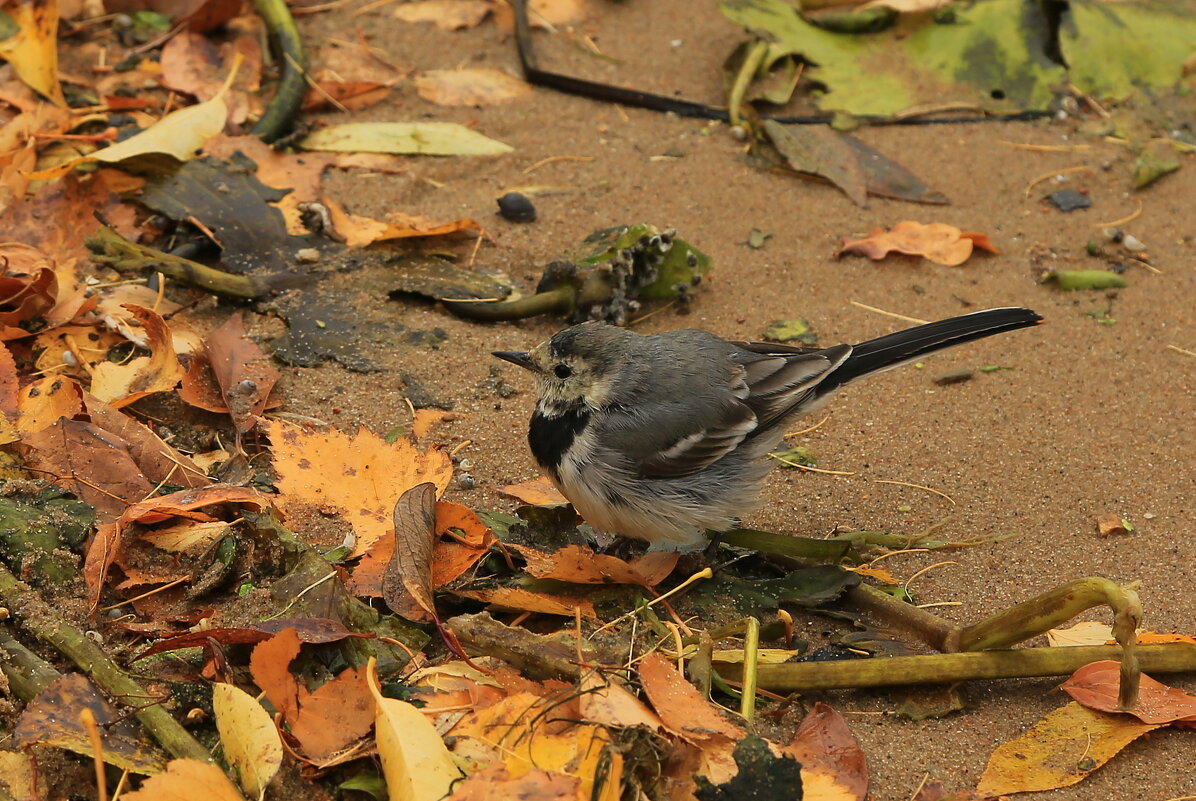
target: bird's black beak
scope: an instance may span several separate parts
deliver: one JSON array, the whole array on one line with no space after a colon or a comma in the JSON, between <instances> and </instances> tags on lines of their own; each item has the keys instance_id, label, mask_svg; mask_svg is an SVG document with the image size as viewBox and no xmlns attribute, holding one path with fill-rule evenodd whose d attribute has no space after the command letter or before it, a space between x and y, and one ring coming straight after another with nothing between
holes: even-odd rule
<instances>
[{"instance_id":1,"label":"bird's black beak","mask_svg":"<svg viewBox=\"0 0 1196 801\"><path fill-rule=\"evenodd\" d=\"M528 352L502 351L493 351L491 355L526 369L534 370L535 367Z\"/></svg>"}]
</instances>

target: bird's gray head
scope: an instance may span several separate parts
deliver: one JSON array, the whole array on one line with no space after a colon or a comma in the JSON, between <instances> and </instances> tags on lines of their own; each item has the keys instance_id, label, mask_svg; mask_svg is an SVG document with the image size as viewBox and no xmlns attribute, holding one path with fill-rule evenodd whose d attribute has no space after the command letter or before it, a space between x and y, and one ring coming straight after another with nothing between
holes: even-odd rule
<instances>
[{"instance_id":1,"label":"bird's gray head","mask_svg":"<svg viewBox=\"0 0 1196 801\"><path fill-rule=\"evenodd\" d=\"M621 371L635 356L637 343L642 337L630 331L600 322L587 322L563 330L528 352L494 351L493 355L528 369L534 374L537 384L540 411L550 416L555 416L584 405L597 410L606 405Z\"/></svg>"}]
</instances>

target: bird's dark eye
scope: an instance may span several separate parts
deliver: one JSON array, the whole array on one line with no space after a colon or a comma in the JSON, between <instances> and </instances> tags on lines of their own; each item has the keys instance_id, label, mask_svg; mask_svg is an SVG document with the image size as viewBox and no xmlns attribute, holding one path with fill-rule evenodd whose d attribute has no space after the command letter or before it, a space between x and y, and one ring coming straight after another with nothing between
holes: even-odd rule
<instances>
[{"instance_id":1,"label":"bird's dark eye","mask_svg":"<svg viewBox=\"0 0 1196 801\"><path fill-rule=\"evenodd\" d=\"M556 365L553 369L555 376L560 379L565 379L569 377L573 374L572 368L565 364L561 363Z\"/></svg>"}]
</instances>

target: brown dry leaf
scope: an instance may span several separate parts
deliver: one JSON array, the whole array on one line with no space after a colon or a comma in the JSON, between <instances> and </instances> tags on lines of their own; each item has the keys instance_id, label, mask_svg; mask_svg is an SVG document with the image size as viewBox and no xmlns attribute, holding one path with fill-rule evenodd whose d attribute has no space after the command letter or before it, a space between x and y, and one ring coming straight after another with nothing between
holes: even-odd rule
<instances>
[{"instance_id":1,"label":"brown dry leaf","mask_svg":"<svg viewBox=\"0 0 1196 801\"><path fill-rule=\"evenodd\" d=\"M597 616L592 603L589 599L536 592L516 587L497 587L497 588L478 590L457 590L453 594L490 604L494 608L513 611L519 611L568 617L573 618L579 611L584 618L595 619Z\"/></svg>"},{"instance_id":2,"label":"brown dry leaf","mask_svg":"<svg viewBox=\"0 0 1196 801\"><path fill-rule=\"evenodd\" d=\"M204 153L227 161L238 152L249 158L257 165L255 176L263 183L274 188L291 190L276 204L285 217L288 233L299 235L308 233L300 218L299 204L321 200L321 174L329 168L360 168L375 172L390 174L403 172L406 168L401 159L393 155L361 153L313 153L292 154L275 150L255 136L232 137L221 135L208 141L204 148Z\"/></svg>"},{"instance_id":3,"label":"brown dry leaf","mask_svg":"<svg viewBox=\"0 0 1196 801\"><path fill-rule=\"evenodd\" d=\"M461 69L457 70L428 70L414 79L420 97L436 104L447 106L478 106L502 104L527 97L532 92L531 85L496 69Z\"/></svg>"},{"instance_id":4,"label":"brown dry leaf","mask_svg":"<svg viewBox=\"0 0 1196 801\"><path fill-rule=\"evenodd\" d=\"M268 421L265 426L274 456L273 465L279 476L277 485L284 508L291 500L337 508L353 526L357 540L351 555L360 555L372 549L378 539L391 536L391 515L396 502L408 489L428 480L437 486L437 494L443 492L452 477L452 462L442 451L421 452L409 442L401 439L391 445L365 428L352 436L336 431L312 432L278 421Z\"/></svg>"},{"instance_id":5,"label":"brown dry leaf","mask_svg":"<svg viewBox=\"0 0 1196 801\"><path fill-rule=\"evenodd\" d=\"M205 342L209 363L225 405L239 433L244 433L254 426L269 405L270 395L281 374L270 364L270 359L246 333L241 315L237 313L209 335Z\"/></svg>"},{"instance_id":6,"label":"brown dry leaf","mask_svg":"<svg viewBox=\"0 0 1196 801\"><path fill-rule=\"evenodd\" d=\"M6 790L14 801L39 801L45 797L46 788L39 785L33 757L28 754L4 750L0 750L0 789ZM44 778L40 785L46 784Z\"/></svg>"},{"instance_id":7,"label":"brown dry leaf","mask_svg":"<svg viewBox=\"0 0 1196 801\"><path fill-rule=\"evenodd\" d=\"M1091 663L1079 669L1062 685L1062 689L1076 701L1088 708L1106 712L1132 715L1147 724L1166 724L1181 720L1196 720L1196 696L1183 690L1165 685L1142 673L1137 704L1130 711L1118 707L1118 697L1120 682L1120 663L1112 660L1103 660Z\"/></svg>"},{"instance_id":8,"label":"brown dry leaf","mask_svg":"<svg viewBox=\"0 0 1196 801\"><path fill-rule=\"evenodd\" d=\"M161 771L165 760L160 751L147 740L137 725L113 706L96 688L88 678L78 673L69 673L56 679L37 694L25 707L10 734L9 746L24 748L40 745L60 748L91 757L94 753L91 740L79 714L85 708L90 710L99 726L105 762L140 773Z\"/></svg>"},{"instance_id":9,"label":"brown dry leaf","mask_svg":"<svg viewBox=\"0 0 1196 801\"><path fill-rule=\"evenodd\" d=\"M186 21L189 30L204 32L217 27L235 18L242 10L243 4L241 0L104 0L104 8L109 13L131 13L143 10L150 10L164 15L176 22Z\"/></svg>"},{"instance_id":10,"label":"brown dry leaf","mask_svg":"<svg viewBox=\"0 0 1196 801\"><path fill-rule=\"evenodd\" d=\"M54 483L95 507L99 524L112 523L122 516L130 507L152 493L154 485L141 471L131 453L128 443L92 424L60 417L55 423L39 431L25 434L22 441L26 464Z\"/></svg>"},{"instance_id":11,"label":"brown dry leaf","mask_svg":"<svg viewBox=\"0 0 1196 801\"><path fill-rule=\"evenodd\" d=\"M0 262L6 265L5 273L0 275L0 298L4 299L3 307L0 311L0 340L20 339L32 334L25 326L42 317L56 304L57 281L54 271L48 268L40 268L31 274L14 274L13 264L17 256L16 252L24 247L13 243L0 245Z\"/></svg>"},{"instance_id":12,"label":"brown dry leaf","mask_svg":"<svg viewBox=\"0 0 1196 801\"><path fill-rule=\"evenodd\" d=\"M432 554L436 539L435 512L436 487L429 481L408 489L397 501L393 513L395 546L383 577L382 596L392 609L409 608L412 599L423 613L414 619L424 623L437 620L432 590Z\"/></svg>"},{"instance_id":13,"label":"brown dry leaf","mask_svg":"<svg viewBox=\"0 0 1196 801\"><path fill-rule=\"evenodd\" d=\"M999 253L984 234L972 232L963 232L956 227L940 223L924 224L912 221L902 221L887 231L882 228L874 229L867 238L854 240L843 237L841 249L834 254L839 257L846 253L865 256L873 260L883 259L890 252L921 256L933 262L949 266L956 266L968 260L975 247L993 253Z\"/></svg>"},{"instance_id":14,"label":"brown dry leaf","mask_svg":"<svg viewBox=\"0 0 1196 801\"><path fill-rule=\"evenodd\" d=\"M619 583L634 584L650 587L660 582L671 573L679 558L678 552L658 552L648 553L629 563L611 555L597 554L590 549L579 545L571 545L552 553L546 553L527 546L513 544L508 546L518 551L527 562L524 570L537 578L549 578L575 583L596 584Z\"/></svg>"},{"instance_id":15,"label":"brown dry leaf","mask_svg":"<svg viewBox=\"0 0 1196 801\"><path fill-rule=\"evenodd\" d=\"M726 718L677 670L676 666L658 652L653 652L640 661L637 671L646 695L659 716L669 730L691 743L699 745L710 738L720 736L736 742L746 736L745 732Z\"/></svg>"},{"instance_id":16,"label":"brown dry leaf","mask_svg":"<svg viewBox=\"0 0 1196 801\"><path fill-rule=\"evenodd\" d=\"M27 385L21 392L18 401L19 411L16 426L24 434L32 434L46 429L62 418L73 418L83 410L83 391L72 379L58 376L45 376Z\"/></svg>"},{"instance_id":17,"label":"brown dry leaf","mask_svg":"<svg viewBox=\"0 0 1196 801\"><path fill-rule=\"evenodd\" d=\"M621 788L622 758L618 750L606 747L612 743L609 733L599 725L577 725L569 710L563 707L553 698L543 698L530 692L517 692L484 709L471 711L450 730L454 754L480 764L496 763L504 765L510 778L519 778L537 770L574 777L579 781L575 798L579 801L617 801Z\"/></svg>"},{"instance_id":18,"label":"brown dry leaf","mask_svg":"<svg viewBox=\"0 0 1196 801\"><path fill-rule=\"evenodd\" d=\"M358 110L375 105L385 99L391 93L391 87L385 84L371 81L344 81L325 79L319 79L306 95L302 105L302 111Z\"/></svg>"},{"instance_id":19,"label":"brown dry leaf","mask_svg":"<svg viewBox=\"0 0 1196 801\"><path fill-rule=\"evenodd\" d=\"M137 791L124 793L121 797L125 801L195 801L199 799L206 801L245 801L235 786L216 764L189 759L176 759L168 763L166 771L152 776L145 780Z\"/></svg>"},{"instance_id":20,"label":"brown dry leaf","mask_svg":"<svg viewBox=\"0 0 1196 801\"><path fill-rule=\"evenodd\" d=\"M533 506L561 506L569 503L569 501L546 476L540 476L534 479L502 487L498 492Z\"/></svg>"},{"instance_id":21,"label":"brown dry leaf","mask_svg":"<svg viewBox=\"0 0 1196 801\"><path fill-rule=\"evenodd\" d=\"M290 724L291 732L300 743L307 758L317 762L324 761L367 735L374 724L375 709L364 669L347 668L331 680L312 691L299 687L299 711Z\"/></svg>"},{"instance_id":22,"label":"brown dry leaf","mask_svg":"<svg viewBox=\"0 0 1196 801\"><path fill-rule=\"evenodd\" d=\"M385 221L378 220L350 213L330 198L325 197L323 201L331 216L334 232L338 238L350 247L363 247L377 242L401 239L447 235L471 230L484 233L480 225L472 218L461 218L447 222L439 222L428 218L391 211Z\"/></svg>"},{"instance_id":23,"label":"brown dry leaf","mask_svg":"<svg viewBox=\"0 0 1196 801\"><path fill-rule=\"evenodd\" d=\"M1124 535L1130 533L1124 521L1118 514L1111 512L1100 514L1096 521L1099 536L1104 537L1112 535Z\"/></svg>"},{"instance_id":24,"label":"brown dry leaf","mask_svg":"<svg viewBox=\"0 0 1196 801\"><path fill-rule=\"evenodd\" d=\"M782 753L792 757L800 763L804 798L814 801L863 801L868 793L869 779L865 756L842 716L825 703L817 701L798 728L789 744L781 749Z\"/></svg>"},{"instance_id":25,"label":"brown dry leaf","mask_svg":"<svg viewBox=\"0 0 1196 801\"><path fill-rule=\"evenodd\" d=\"M160 315L148 308L126 304L126 308L140 321L147 337L151 355L134 358L124 365L101 361L94 369L91 393L99 399L118 409L142 397L157 392L172 391L182 378L183 370L175 353L170 330Z\"/></svg>"},{"instance_id":26,"label":"brown dry leaf","mask_svg":"<svg viewBox=\"0 0 1196 801\"><path fill-rule=\"evenodd\" d=\"M0 42L0 57L12 65L22 81L57 106L66 106L62 90L59 84L57 50L57 36L59 17L57 0L45 0L38 2L31 0L20 0L6 4L9 17L19 30Z\"/></svg>"},{"instance_id":27,"label":"brown dry leaf","mask_svg":"<svg viewBox=\"0 0 1196 801\"><path fill-rule=\"evenodd\" d=\"M239 126L251 115L261 113L261 104L257 97L260 87L261 64L262 58L257 33L247 19L238 22L237 31L231 40L219 48L206 37L195 31L181 33L168 41L161 51L160 64L162 71L160 81L165 88L191 95L201 101L210 100L221 91L235 55L239 54L245 60L225 98L229 108L228 122Z\"/></svg>"},{"instance_id":28,"label":"brown dry leaf","mask_svg":"<svg viewBox=\"0 0 1196 801\"><path fill-rule=\"evenodd\" d=\"M85 252L84 240L95 233L101 224L95 215L101 215L113 229L130 239L136 239L137 229L135 224L136 210L131 204L125 204L119 194L118 181L128 178L124 173L106 168L89 175L67 174L62 179L43 184L29 197L16 197L5 213L5 229L12 231L21 231L24 243L41 248L51 258L64 263L75 259ZM3 136L0 134L0 153L3 153ZM46 219L54 219L55 225L45 225ZM4 209L0 197L0 212ZM66 287L75 287L73 282Z\"/></svg>"},{"instance_id":29,"label":"brown dry leaf","mask_svg":"<svg viewBox=\"0 0 1196 801\"><path fill-rule=\"evenodd\" d=\"M21 437L16 424L19 411L19 384L15 359L7 346L0 342L0 444L6 444L17 440Z\"/></svg>"},{"instance_id":30,"label":"brown dry leaf","mask_svg":"<svg viewBox=\"0 0 1196 801\"><path fill-rule=\"evenodd\" d=\"M1145 724L1128 715L1112 715L1088 709L1077 703L1073 702L1049 714L1023 735L998 747L991 756L976 792L991 795L1043 791L1076 784L1105 763L1138 737L1160 727L1160 724Z\"/></svg>"},{"instance_id":31,"label":"brown dry leaf","mask_svg":"<svg viewBox=\"0 0 1196 801\"><path fill-rule=\"evenodd\" d=\"M475 27L482 22L491 10L491 4L482 0L422 0L422 2L407 2L396 6L393 11L394 17L407 22L428 22L433 23L442 30L456 30Z\"/></svg>"},{"instance_id":32,"label":"brown dry leaf","mask_svg":"<svg viewBox=\"0 0 1196 801\"><path fill-rule=\"evenodd\" d=\"M155 484L168 483L189 488L195 488L210 485L213 481L187 457L164 441L145 425L89 394L84 394L83 400L84 406L94 425L118 437L126 443L130 454L144 475Z\"/></svg>"}]
</instances>

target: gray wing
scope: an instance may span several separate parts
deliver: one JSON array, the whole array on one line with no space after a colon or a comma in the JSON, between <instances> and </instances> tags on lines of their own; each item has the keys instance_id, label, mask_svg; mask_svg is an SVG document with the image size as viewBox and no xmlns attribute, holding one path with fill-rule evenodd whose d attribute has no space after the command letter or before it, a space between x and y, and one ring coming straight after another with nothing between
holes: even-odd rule
<instances>
[{"instance_id":1,"label":"gray wing","mask_svg":"<svg viewBox=\"0 0 1196 801\"><path fill-rule=\"evenodd\" d=\"M716 416L640 460L640 473L646 477L657 478L686 476L702 470L730 453L746 439L771 429L775 424L799 409L802 402L812 398L817 385L851 353L851 346L843 345L821 350L794 348L766 343L733 343L734 348L729 355L733 366L729 378L728 394Z\"/></svg>"}]
</instances>

